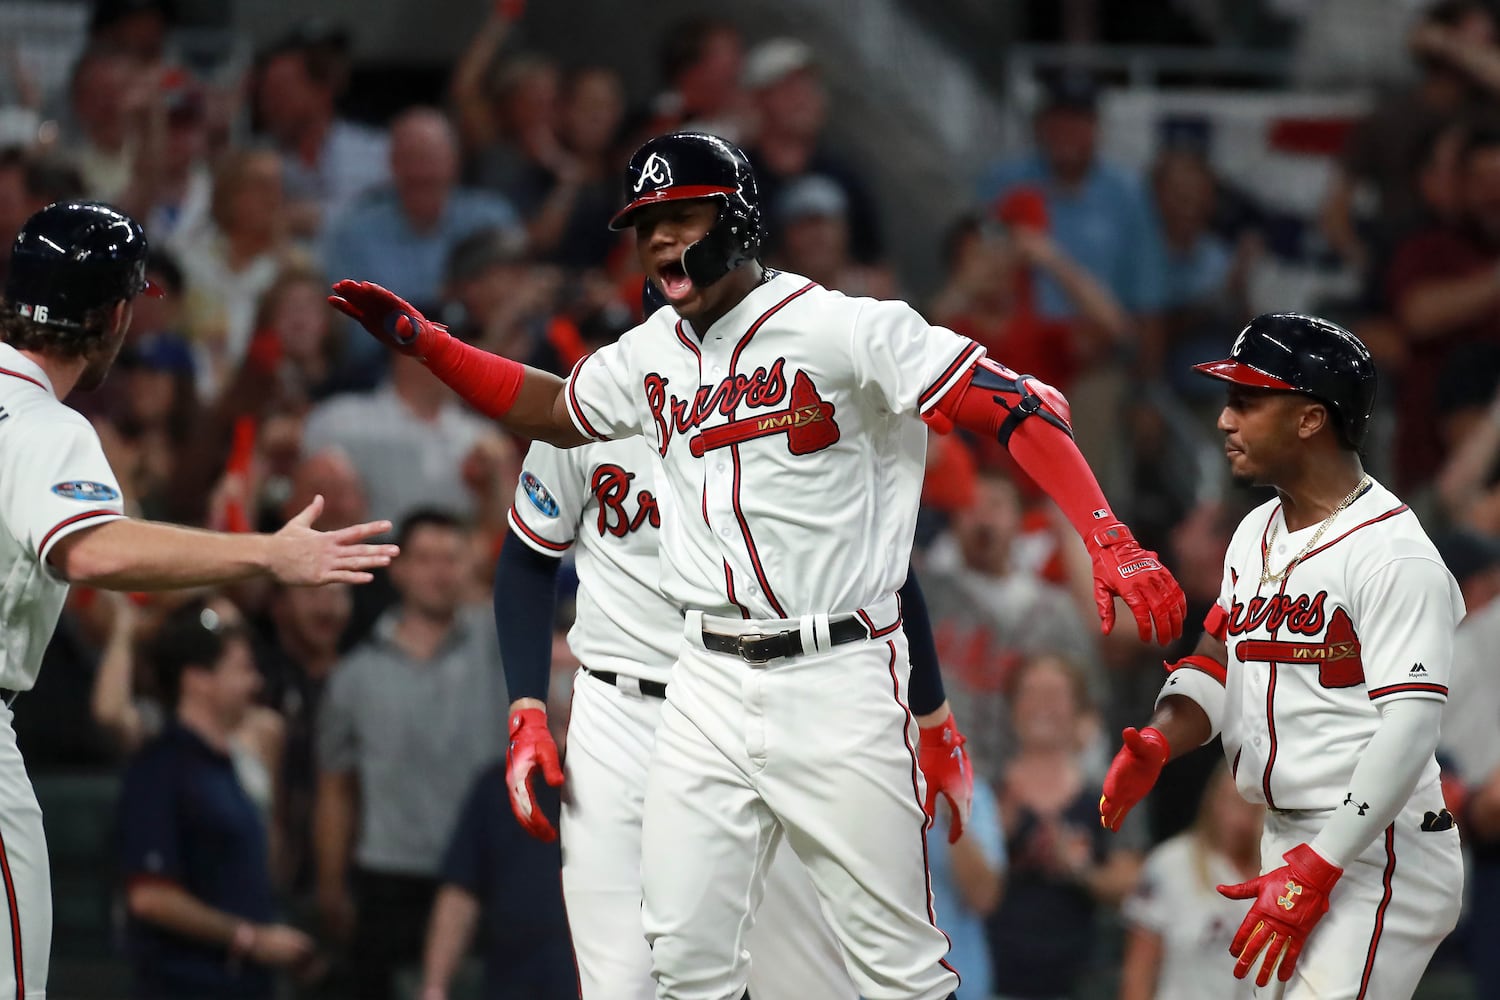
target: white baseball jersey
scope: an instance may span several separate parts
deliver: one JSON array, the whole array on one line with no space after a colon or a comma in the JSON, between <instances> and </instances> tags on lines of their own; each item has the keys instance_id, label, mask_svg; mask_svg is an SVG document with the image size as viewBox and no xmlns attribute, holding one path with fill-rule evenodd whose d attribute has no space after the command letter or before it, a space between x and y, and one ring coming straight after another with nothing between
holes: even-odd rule
<instances>
[{"instance_id":1,"label":"white baseball jersey","mask_svg":"<svg viewBox=\"0 0 1500 1000\"><path fill-rule=\"evenodd\" d=\"M579 581L576 619L568 637L571 650L586 667L666 683L681 644L683 616L676 606L661 595L658 552L661 521L655 489L656 456L644 440L638 437L562 450L537 441L526 454L518 492L508 519L515 535L538 552L556 556L576 545Z\"/></svg>"},{"instance_id":2,"label":"white baseball jersey","mask_svg":"<svg viewBox=\"0 0 1500 1000\"><path fill-rule=\"evenodd\" d=\"M1377 702L1393 698L1447 699L1454 629L1465 613L1461 593L1412 511L1374 480L1335 520L1318 543L1281 582L1261 584L1263 560L1275 573L1300 553L1318 526L1287 533L1279 501L1268 502L1245 517L1228 548L1214 631L1226 641L1228 656L1222 736L1239 791L1247 800L1286 810L1329 810L1341 804L1360 755L1380 724ZM1439 765L1430 759L1417 787L1436 783Z\"/></svg>"},{"instance_id":3,"label":"white baseball jersey","mask_svg":"<svg viewBox=\"0 0 1500 1000\"><path fill-rule=\"evenodd\" d=\"M49 569L46 558L55 544L72 533L123 516L121 492L94 430L84 417L58 400L43 370L7 344L0 344L0 687L23 692L33 687L44 651L52 635L67 595L69 585Z\"/></svg>"},{"instance_id":4,"label":"white baseball jersey","mask_svg":"<svg viewBox=\"0 0 1500 1000\"><path fill-rule=\"evenodd\" d=\"M946 329L933 327L905 303L850 298L795 275L780 272L757 287L700 337L669 308L579 363L566 385L568 408L579 431L596 440L642 434L661 458L662 588L674 605L733 617L782 619L811 614L852 611L892 595L906 578L925 457L926 428L918 421L985 351L979 345Z\"/></svg>"}]
</instances>

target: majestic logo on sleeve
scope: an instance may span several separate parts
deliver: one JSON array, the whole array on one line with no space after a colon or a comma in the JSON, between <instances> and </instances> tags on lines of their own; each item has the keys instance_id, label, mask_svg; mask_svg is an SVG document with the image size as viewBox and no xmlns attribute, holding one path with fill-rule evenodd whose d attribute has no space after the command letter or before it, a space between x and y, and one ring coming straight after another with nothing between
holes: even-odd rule
<instances>
[{"instance_id":1,"label":"majestic logo on sleeve","mask_svg":"<svg viewBox=\"0 0 1500 1000\"><path fill-rule=\"evenodd\" d=\"M653 152L644 163L639 177L633 186L634 193L640 193L648 184L654 189L670 186L673 182L671 170L669 162L658 153Z\"/></svg>"},{"instance_id":2,"label":"majestic logo on sleeve","mask_svg":"<svg viewBox=\"0 0 1500 1000\"><path fill-rule=\"evenodd\" d=\"M730 417L741 404L752 409L775 407L786 399L788 405L704 429L689 440L690 452L697 458L712 450L785 433L790 454L805 455L824 449L839 441L840 432L834 417L836 406L820 396L813 381L805 372L796 372L788 395L784 359L778 359L768 368L758 368L750 375L737 374L722 380L717 386L700 386L689 401L667 393L668 379L655 373L647 374L644 383L647 401L658 431L661 455L665 455L673 433L686 433L702 426L714 413Z\"/></svg>"},{"instance_id":3,"label":"majestic logo on sleeve","mask_svg":"<svg viewBox=\"0 0 1500 1000\"><path fill-rule=\"evenodd\" d=\"M598 501L597 527L600 535L623 537L638 530L647 523L653 528L660 528L660 516L656 499L649 490L641 490L636 495L636 508L633 513L627 509L631 483L636 475L615 464L602 464L595 469L591 477L590 490Z\"/></svg>"}]
</instances>

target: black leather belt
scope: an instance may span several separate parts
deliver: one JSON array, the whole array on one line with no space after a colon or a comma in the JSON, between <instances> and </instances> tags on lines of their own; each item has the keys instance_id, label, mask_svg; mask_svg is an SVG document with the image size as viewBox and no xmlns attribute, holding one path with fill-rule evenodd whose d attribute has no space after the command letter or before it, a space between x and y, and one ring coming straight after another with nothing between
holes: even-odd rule
<instances>
[{"instance_id":1,"label":"black leather belt","mask_svg":"<svg viewBox=\"0 0 1500 1000\"><path fill-rule=\"evenodd\" d=\"M800 628L767 633L727 634L714 632L705 628L701 636L706 649L738 656L752 664L764 663L777 658L798 656L808 651L803 646ZM852 616L829 623L831 645L838 645L869 638L869 632L857 617Z\"/></svg>"},{"instance_id":2,"label":"black leather belt","mask_svg":"<svg viewBox=\"0 0 1500 1000\"><path fill-rule=\"evenodd\" d=\"M638 684L641 694L649 697L665 699L667 688L665 683L630 677L628 680L633 680ZM603 682L621 688L619 682L623 677L614 672L594 670L585 666L581 668L585 673Z\"/></svg>"}]
</instances>

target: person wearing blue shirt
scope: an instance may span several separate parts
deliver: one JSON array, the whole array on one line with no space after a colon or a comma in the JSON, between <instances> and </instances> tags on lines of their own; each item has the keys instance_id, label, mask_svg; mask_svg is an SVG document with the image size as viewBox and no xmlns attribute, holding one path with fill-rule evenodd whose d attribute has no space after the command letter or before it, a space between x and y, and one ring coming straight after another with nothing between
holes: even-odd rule
<instances>
[{"instance_id":1,"label":"person wearing blue shirt","mask_svg":"<svg viewBox=\"0 0 1500 1000\"><path fill-rule=\"evenodd\" d=\"M391 124L391 186L371 191L331 224L322 255L329 274L356 274L389 288L417 305L439 301L445 262L452 248L465 237L486 228L511 232L519 243L526 240L521 220L509 201L495 193L457 187L460 163L457 139L449 121L436 109L418 108L403 113ZM379 344L362 337L349 339L346 345L356 363L384 360Z\"/></svg>"},{"instance_id":2,"label":"person wearing blue shirt","mask_svg":"<svg viewBox=\"0 0 1500 1000\"><path fill-rule=\"evenodd\" d=\"M561 890L561 854L558 842L544 843L527 835L510 810L503 760L490 767L475 781L442 862L441 882L429 924L421 1000L446 1000L450 982L482 916L485 924L484 953L484 1000L575 1000L579 989ZM539 802L551 816L560 808L558 791L538 783Z\"/></svg>"},{"instance_id":3,"label":"person wearing blue shirt","mask_svg":"<svg viewBox=\"0 0 1500 1000\"><path fill-rule=\"evenodd\" d=\"M243 627L224 603L196 600L169 614L154 641L151 658L174 714L161 733L130 762L123 780L118 819L121 868L125 877L134 996L146 1000L198 1000L205 997L268 1000L274 995L273 969L302 969L313 957L313 942L298 930L275 922L266 825L235 771L233 736L253 703L261 682Z\"/></svg>"},{"instance_id":4,"label":"person wearing blue shirt","mask_svg":"<svg viewBox=\"0 0 1500 1000\"><path fill-rule=\"evenodd\" d=\"M939 925L952 942L946 961L960 974L962 984L961 995L985 999L992 995L990 954L985 932L985 918L998 906L1003 888L1006 854L997 799L985 780L975 781L971 814L958 841L950 846L946 835L928 834L931 887ZM951 823L951 814L943 813L944 819Z\"/></svg>"},{"instance_id":5,"label":"person wearing blue shirt","mask_svg":"<svg viewBox=\"0 0 1500 1000\"><path fill-rule=\"evenodd\" d=\"M1106 285L1133 315L1153 314L1163 306L1166 287L1166 268L1163 244L1154 210L1138 176L1098 158L1096 93L1093 81L1083 74L1067 72L1047 81L1048 97L1035 122L1036 152L996 164L983 174L977 191L982 205L989 205L1019 187L1034 187L1044 196L1050 232L1071 258ZM1042 274L1039 278L1039 313L1050 320L1074 316L1076 310L1057 282Z\"/></svg>"}]
</instances>

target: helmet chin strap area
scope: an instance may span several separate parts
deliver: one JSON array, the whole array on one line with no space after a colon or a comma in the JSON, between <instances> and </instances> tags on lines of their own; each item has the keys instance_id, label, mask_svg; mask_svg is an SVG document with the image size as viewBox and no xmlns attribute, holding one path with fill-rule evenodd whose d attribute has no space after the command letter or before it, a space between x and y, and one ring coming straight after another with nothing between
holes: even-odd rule
<instances>
[{"instance_id":1,"label":"helmet chin strap area","mask_svg":"<svg viewBox=\"0 0 1500 1000\"><path fill-rule=\"evenodd\" d=\"M687 248L681 257L684 271L697 288L707 288L736 268L756 258L745 250L740 230L743 223L734 216L721 201L715 223L704 237Z\"/></svg>"}]
</instances>

